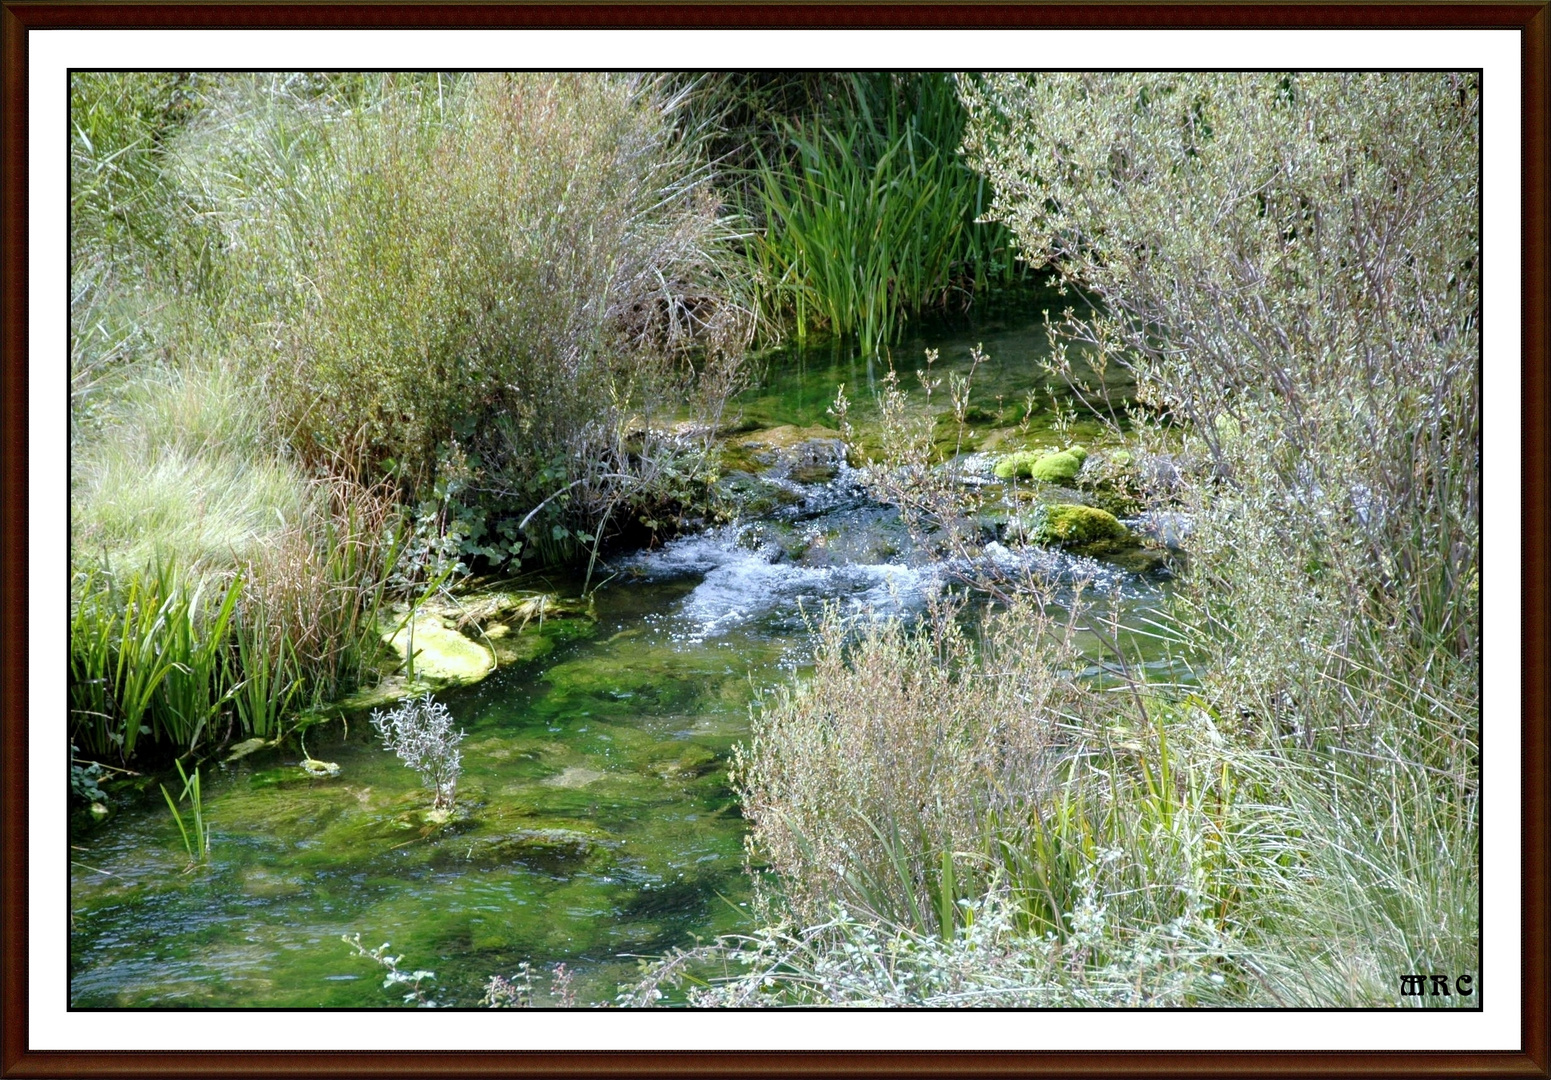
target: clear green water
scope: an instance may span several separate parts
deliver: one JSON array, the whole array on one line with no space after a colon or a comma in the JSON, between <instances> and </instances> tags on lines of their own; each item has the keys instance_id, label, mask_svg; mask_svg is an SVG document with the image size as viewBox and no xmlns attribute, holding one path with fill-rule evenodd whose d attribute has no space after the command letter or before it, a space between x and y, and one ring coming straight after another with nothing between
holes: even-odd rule
<instances>
[{"instance_id":1,"label":"clear green water","mask_svg":"<svg viewBox=\"0 0 1551 1080\"><path fill-rule=\"evenodd\" d=\"M443 827L426 821L429 799L414 775L376 745L366 724L308 739L311 755L340 765L339 777L313 781L300 772L297 753L263 752L206 775L205 806L212 829L210 864L185 875L182 844L164 805L127 812L72 854L72 998L76 1006L165 1005L373 1006L393 1003L375 968L338 939L358 931L368 947L390 941L407 966L433 969L440 1003L474 1005L487 976L511 973L520 961L565 962L579 971L583 997L608 997L636 968L627 954L650 954L740 925L742 825L726 776L725 753L744 729L752 686L781 678L779 664L790 642L752 629L687 649L652 617L687 591L681 584L613 589L600 596L597 635L551 653L547 669L506 668L476 687L441 695L466 731L458 815Z\"/></svg>"},{"instance_id":2,"label":"clear green water","mask_svg":"<svg viewBox=\"0 0 1551 1080\"><path fill-rule=\"evenodd\" d=\"M1024 414L1027 395L1036 396L1031 435L1049 435L1053 401L1076 410L1074 437L1091 439L1100 429L1063 386L1057 386L1041 366L1051 355L1042 313L1047 310L1056 318L1072 299L1047 288L994 300L958 314L932 317L906 324L900 338L879 358L863 358L844 340L817 341L805 350L781 349L757 364L760 382L740 399L744 418L761 426L783 424L835 426L828 412L842 383L852 406L852 421L865 424L876 415L875 397L892 365L901 383L915 395L921 391L916 372L927 368L925 351L935 348L939 357L930 367L931 378L944 380L934 408L946 410L946 374L971 375L973 347L979 346L989 361L973 371L972 402L1004 423L1016 423ZM1085 354L1073 348L1070 352L1076 378L1096 388L1103 381L1116 399L1124 398L1131 384L1125 372L1110 367L1102 381L1085 361Z\"/></svg>"},{"instance_id":3,"label":"clear green water","mask_svg":"<svg viewBox=\"0 0 1551 1080\"><path fill-rule=\"evenodd\" d=\"M610 1000L643 957L746 926L742 820L727 778L726 755L747 729L748 705L758 690L800 673L809 649L805 618L826 601L873 612L909 611L944 572L910 544L892 511L871 503L851 485L843 465L839 476L804 487L766 516L615 561L616 576L596 595L596 622L577 623L556 650L535 663L503 669L476 687L440 695L466 730L458 813L443 825L427 819L430 801L413 774L380 748L364 719L309 734L309 753L341 767L332 780L304 776L296 749L264 751L226 767L206 764L204 801L212 832L209 864L187 873L181 839L158 794L73 842L71 873L71 998L76 1007L169 1006L391 1007L402 993L383 989L381 970L339 940L357 932L368 947L389 941L406 966L435 971L429 994L441 1005L474 1006L489 975L512 973L520 962L569 965L582 1001ZM911 373L927 343L941 350L940 368L967 368L970 345L983 342L993 362L977 375L978 401L1042 391L1043 329L1027 308L922 327L893 352ZM838 351L775 356L763 384L744 397L744 415L767 425L822 423L837 382L866 387L867 365ZM1101 573L1129 607L1151 603L1158 587L1123 571L1090 566L1066 572ZM1021 435L1036 440L1051 433L1038 418Z\"/></svg>"}]
</instances>

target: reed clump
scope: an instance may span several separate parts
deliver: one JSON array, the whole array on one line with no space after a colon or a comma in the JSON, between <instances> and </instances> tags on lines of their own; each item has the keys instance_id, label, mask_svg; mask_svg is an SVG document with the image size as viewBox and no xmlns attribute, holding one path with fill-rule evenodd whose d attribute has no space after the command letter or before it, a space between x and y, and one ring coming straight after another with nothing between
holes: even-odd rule
<instances>
[{"instance_id":1,"label":"reed clump","mask_svg":"<svg viewBox=\"0 0 1551 1080\"><path fill-rule=\"evenodd\" d=\"M958 157L965 116L949 77L938 74L910 75L839 75L812 109L776 122L780 138L771 149L756 148L758 162L747 185L752 208L764 227L746 246L762 310L770 319L789 323L800 341L816 328L855 338L864 354L875 354L893 341L904 321L929 309L967 303L972 294L1023 276L1010 235L1003 227L979 221L990 202L989 186Z\"/></svg>"}]
</instances>

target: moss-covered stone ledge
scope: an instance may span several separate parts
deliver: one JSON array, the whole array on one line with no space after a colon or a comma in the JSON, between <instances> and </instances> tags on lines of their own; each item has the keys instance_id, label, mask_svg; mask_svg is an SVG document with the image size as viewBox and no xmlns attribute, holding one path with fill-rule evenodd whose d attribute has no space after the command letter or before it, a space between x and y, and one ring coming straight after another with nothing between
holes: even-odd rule
<instances>
[{"instance_id":1,"label":"moss-covered stone ledge","mask_svg":"<svg viewBox=\"0 0 1551 1080\"><path fill-rule=\"evenodd\" d=\"M413 606L401 605L382 614L376 629L387 653L397 660L386 663L378 681L330 704L323 713L332 716L368 711L416 695L481 681L499 667L536 660L552 652L560 642L591 636L596 628L589 606L582 600L562 598L554 594L495 590L468 594L435 597Z\"/></svg>"}]
</instances>

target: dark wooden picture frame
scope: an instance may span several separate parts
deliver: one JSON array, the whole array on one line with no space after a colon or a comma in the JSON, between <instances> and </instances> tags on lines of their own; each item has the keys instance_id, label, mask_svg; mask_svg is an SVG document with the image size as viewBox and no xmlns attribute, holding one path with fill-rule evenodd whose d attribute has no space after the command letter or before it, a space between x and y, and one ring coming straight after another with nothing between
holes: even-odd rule
<instances>
[{"instance_id":1,"label":"dark wooden picture frame","mask_svg":"<svg viewBox=\"0 0 1551 1080\"><path fill-rule=\"evenodd\" d=\"M0 294L0 687L0 1077L360 1076L628 1076L651 1077L814 1076L1546 1076L1551 1075L1547 986L1551 955L1546 898L1548 846L1547 640L1547 466L1551 461L1551 383L1547 377L1548 251L1548 7L1544 1L1486 4L910 4L543 4L521 5L349 3L292 4L62 3L4 0L0 23L3 255ZM718 1052L69 1052L37 1050L29 1046L28 779L28 450L28 32L47 29L257 28L312 29L678 28L1507 29L1520 34L1522 73L1522 717L1521 1041L1517 1051L1475 1052Z\"/></svg>"}]
</instances>

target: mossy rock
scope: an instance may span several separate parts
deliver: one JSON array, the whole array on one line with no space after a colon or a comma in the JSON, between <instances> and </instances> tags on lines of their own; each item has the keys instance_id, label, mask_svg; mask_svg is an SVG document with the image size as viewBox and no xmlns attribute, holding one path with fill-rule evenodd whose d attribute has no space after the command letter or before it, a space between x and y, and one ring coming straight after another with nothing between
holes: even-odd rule
<instances>
[{"instance_id":1,"label":"mossy rock","mask_svg":"<svg viewBox=\"0 0 1551 1080\"><path fill-rule=\"evenodd\" d=\"M835 466L844 454L844 445L837 431L819 425L803 428L792 425L782 425L735 438L723 449L722 463L752 473L762 473L768 469L791 477L801 483L821 482L832 477Z\"/></svg>"},{"instance_id":2,"label":"mossy rock","mask_svg":"<svg viewBox=\"0 0 1551 1080\"><path fill-rule=\"evenodd\" d=\"M1159 577L1172 576L1176 559L1164 550L1123 542L1111 542L1102 554L1105 560L1123 569L1137 574Z\"/></svg>"},{"instance_id":3,"label":"mossy rock","mask_svg":"<svg viewBox=\"0 0 1551 1080\"><path fill-rule=\"evenodd\" d=\"M760 517L781 506L802 502L803 494L789 486L759 476L734 474L718 482L718 495L729 504L734 513L749 517Z\"/></svg>"},{"instance_id":4,"label":"mossy rock","mask_svg":"<svg viewBox=\"0 0 1551 1080\"><path fill-rule=\"evenodd\" d=\"M259 750L275 745L274 741L255 737L240 742L229 748L228 753L222 761L226 764L233 763Z\"/></svg>"},{"instance_id":5,"label":"mossy rock","mask_svg":"<svg viewBox=\"0 0 1551 1080\"><path fill-rule=\"evenodd\" d=\"M1128 492L1109 486L1096 486L1084 493L1091 505L1104 510L1117 518L1135 516L1142 508L1143 504Z\"/></svg>"},{"instance_id":6,"label":"mossy rock","mask_svg":"<svg viewBox=\"0 0 1551 1080\"><path fill-rule=\"evenodd\" d=\"M1062 483L1072 480L1081 470L1087 452L1079 446L1063 451L1042 453L1038 451L1021 451L1008 455L997 462L993 471L998 478L1005 480L1021 477L1028 477L1050 483ZM1073 451L1081 451L1081 458Z\"/></svg>"},{"instance_id":7,"label":"mossy rock","mask_svg":"<svg viewBox=\"0 0 1551 1080\"><path fill-rule=\"evenodd\" d=\"M1067 451L1043 456L1032 465L1029 471L1031 478L1050 483L1064 483L1076 477L1082 466L1082 460Z\"/></svg>"},{"instance_id":8,"label":"mossy rock","mask_svg":"<svg viewBox=\"0 0 1551 1080\"><path fill-rule=\"evenodd\" d=\"M480 681L496 668L496 659L491 649L477 643L450 626L439 615L417 614L412 621L400 627L396 621L381 628L382 637L408 666L411 643L414 649L413 670L417 679L444 686L468 684Z\"/></svg>"},{"instance_id":9,"label":"mossy rock","mask_svg":"<svg viewBox=\"0 0 1551 1080\"><path fill-rule=\"evenodd\" d=\"M760 463L752 449L746 446L729 443L724 443L718 449L718 458L720 479L727 478L729 474L745 473L754 474L760 471Z\"/></svg>"},{"instance_id":10,"label":"mossy rock","mask_svg":"<svg viewBox=\"0 0 1551 1080\"><path fill-rule=\"evenodd\" d=\"M1029 476L1033 465L1045 455L1038 451L1018 451L998 459L992 471L996 477L1005 480Z\"/></svg>"},{"instance_id":11,"label":"mossy rock","mask_svg":"<svg viewBox=\"0 0 1551 1080\"><path fill-rule=\"evenodd\" d=\"M816 442L832 447L839 444L839 434L836 430L817 424L805 428L787 424L756 431L729 441L730 445L747 448L755 452L787 451L810 448L803 445Z\"/></svg>"},{"instance_id":12,"label":"mossy rock","mask_svg":"<svg viewBox=\"0 0 1551 1080\"><path fill-rule=\"evenodd\" d=\"M797 483L807 485L826 483L834 478L838 471L836 465L832 462L815 462L793 466L788 478Z\"/></svg>"},{"instance_id":13,"label":"mossy rock","mask_svg":"<svg viewBox=\"0 0 1551 1080\"><path fill-rule=\"evenodd\" d=\"M324 709L328 716L347 715L368 711L435 690L439 687L420 676L421 672L417 669L417 679L411 680L399 674L383 676L375 686L362 688L351 694L334 702Z\"/></svg>"},{"instance_id":14,"label":"mossy rock","mask_svg":"<svg viewBox=\"0 0 1551 1080\"><path fill-rule=\"evenodd\" d=\"M979 405L969 405L965 410L963 419L966 426L973 427L983 427L1000 423L1000 415ZM937 415L935 425L939 427L958 428L958 418L951 409Z\"/></svg>"},{"instance_id":15,"label":"mossy rock","mask_svg":"<svg viewBox=\"0 0 1551 1080\"><path fill-rule=\"evenodd\" d=\"M484 636L495 652L498 663L502 666L533 661L542 657L554 650L554 640L541 633L536 625L523 626L516 632L504 623L491 623L484 628Z\"/></svg>"},{"instance_id":16,"label":"mossy rock","mask_svg":"<svg viewBox=\"0 0 1551 1080\"><path fill-rule=\"evenodd\" d=\"M1099 508L1074 504L1052 504L1040 508L1030 531L1031 538L1041 544L1055 544L1065 547L1085 547L1100 543L1130 540L1132 535L1112 514Z\"/></svg>"}]
</instances>

